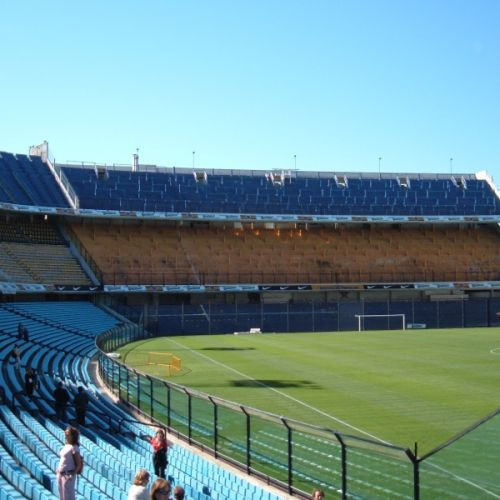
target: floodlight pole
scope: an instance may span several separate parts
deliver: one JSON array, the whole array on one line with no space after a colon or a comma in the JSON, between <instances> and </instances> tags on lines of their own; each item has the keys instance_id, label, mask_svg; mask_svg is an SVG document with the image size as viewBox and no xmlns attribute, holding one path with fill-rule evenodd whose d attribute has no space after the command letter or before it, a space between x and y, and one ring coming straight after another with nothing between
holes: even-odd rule
<instances>
[{"instance_id":1,"label":"floodlight pole","mask_svg":"<svg viewBox=\"0 0 500 500\"><path fill-rule=\"evenodd\" d=\"M378 160L378 167L379 175L379 179L381 179L381 163L382 157L379 157Z\"/></svg>"},{"instance_id":2,"label":"floodlight pole","mask_svg":"<svg viewBox=\"0 0 500 500\"><path fill-rule=\"evenodd\" d=\"M298 155L294 154L294 170L298 169L297 168L297 156Z\"/></svg>"},{"instance_id":3,"label":"floodlight pole","mask_svg":"<svg viewBox=\"0 0 500 500\"><path fill-rule=\"evenodd\" d=\"M192 167L194 171L195 165L195 151L193 151L192 154Z\"/></svg>"},{"instance_id":4,"label":"floodlight pole","mask_svg":"<svg viewBox=\"0 0 500 500\"><path fill-rule=\"evenodd\" d=\"M450 168L450 174L453 174L453 159L451 156L449 160Z\"/></svg>"}]
</instances>

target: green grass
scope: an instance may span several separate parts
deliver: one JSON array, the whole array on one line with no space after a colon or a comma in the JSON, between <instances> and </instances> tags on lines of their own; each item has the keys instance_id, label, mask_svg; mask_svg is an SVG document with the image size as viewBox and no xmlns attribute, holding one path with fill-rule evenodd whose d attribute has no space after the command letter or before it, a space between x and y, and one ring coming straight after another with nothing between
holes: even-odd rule
<instances>
[{"instance_id":1,"label":"green grass","mask_svg":"<svg viewBox=\"0 0 500 500\"><path fill-rule=\"evenodd\" d=\"M220 335L159 338L128 345L120 351L125 363L147 373L162 375L158 368L145 364L146 352L166 351L182 358L183 371L169 380L228 400L302 421L365 437L372 437L410 448L417 442L420 454L430 450L453 436L500 405L500 328L484 329L476 329L327 333L284 334L242 336Z\"/></svg>"}]
</instances>

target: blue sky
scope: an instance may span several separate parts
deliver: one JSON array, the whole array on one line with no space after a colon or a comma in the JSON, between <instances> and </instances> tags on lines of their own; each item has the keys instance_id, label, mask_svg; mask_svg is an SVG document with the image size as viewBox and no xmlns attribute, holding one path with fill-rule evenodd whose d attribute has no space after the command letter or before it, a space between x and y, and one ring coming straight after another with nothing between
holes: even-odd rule
<instances>
[{"instance_id":1,"label":"blue sky","mask_svg":"<svg viewBox=\"0 0 500 500\"><path fill-rule=\"evenodd\" d=\"M26 152L29 145L48 139L57 161L80 160L127 164L138 147L142 163L190 167L195 150L197 168L292 168L295 154L299 170L377 171L380 156L382 172L449 172L451 156L453 172L472 172L487 169L500 186L500 2L496 0L300 1L112 1L60 2L4 2L1 8L2 26L0 33L0 150Z\"/></svg>"}]
</instances>

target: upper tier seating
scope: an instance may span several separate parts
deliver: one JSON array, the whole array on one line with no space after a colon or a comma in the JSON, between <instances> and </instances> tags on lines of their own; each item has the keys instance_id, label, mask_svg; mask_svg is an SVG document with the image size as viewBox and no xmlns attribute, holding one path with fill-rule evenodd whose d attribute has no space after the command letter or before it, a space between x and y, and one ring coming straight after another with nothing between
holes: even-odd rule
<instances>
[{"instance_id":1,"label":"upper tier seating","mask_svg":"<svg viewBox=\"0 0 500 500\"><path fill-rule=\"evenodd\" d=\"M452 281L500 280L499 234L495 227L462 228L455 226L426 227L404 226L393 228L374 226L367 229L359 227L319 228L312 227L308 230L247 230L152 226L106 226L99 224L73 225L75 232L104 273L104 283L129 284L298 283Z\"/></svg>"},{"instance_id":2,"label":"upper tier seating","mask_svg":"<svg viewBox=\"0 0 500 500\"><path fill-rule=\"evenodd\" d=\"M130 420L131 416L101 394L89 376L89 359L96 353L95 336L118 323L116 319L90 303L80 302L59 303L12 303L0 305L0 385L5 390L6 402L15 402L15 411L6 404L0 404L0 498L29 498L45 500L58 498L55 471L58 464L58 453L64 442L63 430L67 425L54 416L52 393L56 383L61 379L73 397L79 385L85 387L90 398L87 416L87 426L81 429L80 445L85 462L84 473L77 479L77 499L107 499L126 500L129 487L138 468L148 468L153 478L150 445L140 437L153 434L153 428ZM184 485L188 500L232 499L280 500L276 496L213 464L178 445L171 445L169 452L169 463L167 471L172 483ZM29 366L38 372L39 386L34 398L30 399L22 394L24 368ZM9 354L16 343L21 349L21 369L17 369L10 363ZM30 341L17 340L17 326L19 322L29 329ZM121 433L111 433L110 425L116 430L121 421ZM76 416L71 406L68 412L71 421Z\"/></svg>"},{"instance_id":3,"label":"upper tier seating","mask_svg":"<svg viewBox=\"0 0 500 500\"><path fill-rule=\"evenodd\" d=\"M36 156L28 156L20 154L14 155L10 153L0 152L0 202L52 207L70 207L46 164L42 162L41 158Z\"/></svg>"},{"instance_id":4,"label":"upper tier seating","mask_svg":"<svg viewBox=\"0 0 500 500\"><path fill-rule=\"evenodd\" d=\"M284 186L276 186L263 175L208 175L208 183L197 182L192 174L177 173L137 172L113 170L108 171L108 178L98 180L94 170L81 168L63 167L64 171L78 195L81 208L173 212L198 212L271 214L338 215L500 215L500 200L485 181L472 179L466 181L466 187L460 187L450 178L443 178L412 180L409 188L401 186L396 177L392 179L363 179L359 177L348 178L348 187L339 187L332 174L331 178L297 177L285 181Z\"/></svg>"}]
</instances>

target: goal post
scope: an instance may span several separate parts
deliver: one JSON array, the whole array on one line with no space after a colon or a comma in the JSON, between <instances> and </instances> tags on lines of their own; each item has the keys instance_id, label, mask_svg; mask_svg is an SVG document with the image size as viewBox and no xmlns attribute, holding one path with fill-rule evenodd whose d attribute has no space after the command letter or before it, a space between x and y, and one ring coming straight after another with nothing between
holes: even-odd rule
<instances>
[{"instance_id":1,"label":"goal post","mask_svg":"<svg viewBox=\"0 0 500 500\"><path fill-rule=\"evenodd\" d=\"M173 372L180 372L182 368L182 359L168 352L147 352L147 365L154 365L164 367L168 370L169 377Z\"/></svg>"},{"instance_id":2,"label":"goal post","mask_svg":"<svg viewBox=\"0 0 500 500\"><path fill-rule=\"evenodd\" d=\"M362 331L364 328L364 320L367 318L388 318L389 321L391 317L397 317L401 318L402 330L406 330L406 314L354 314L358 321L358 331Z\"/></svg>"}]
</instances>

